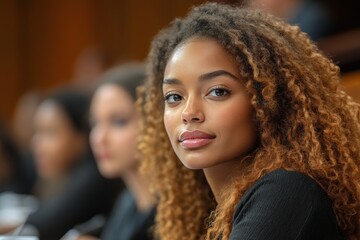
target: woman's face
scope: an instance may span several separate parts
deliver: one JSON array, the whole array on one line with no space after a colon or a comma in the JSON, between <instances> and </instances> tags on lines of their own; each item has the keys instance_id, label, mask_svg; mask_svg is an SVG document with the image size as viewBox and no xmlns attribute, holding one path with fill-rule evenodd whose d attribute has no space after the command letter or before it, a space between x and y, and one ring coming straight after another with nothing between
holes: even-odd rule
<instances>
[{"instance_id":1,"label":"woman's face","mask_svg":"<svg viewBox=\"0 0 360 240\"><path fill-rule=\"evenodd\" d=\"M35 156L37 170L40 176L45 179L57 178L67 173L74 163L79 160L80 156L84 151L86 144L86 138L79 132L75 130L67 116L59 105L51 101L48 100L39 105L36 111L34 121L35 126L33 138L33 148Z\"/></svg>"},{"instance_id":2,"label":"woman's face","mask_svg":"<svg viewBox=\"0 0 360 240\"><path fill-rule=\"evenodd\" d=\"M207 38L198 38L189 40L175 49L168 62L164 73L163 88L163 94L165 99L164 120L165 127L174 151L185 166L192 169L204 169L230 161L239 160L246 154L254 148L256 137L256 131L253 119L253 110L250 102L250 98L244 86L236 64L232 56L215 41Z\"/></svg>"},{"instance_id":3,"label":"woman's face","mask_svg":"<svg viewBox=\"0 0 360 240\"><path fill-rule=\"evenodd\" d=\"M112 178L121 176L126 171L138 165L135 157L136 151L136 140L138 132L138 119L133 100L127 91L121 87L114 85L108 84L102 86L96 91L91 104L91 116L92 128L90 136L90 142L98 163L98 166L102 174L107 177Z\"/></svg>"}]
</instances>

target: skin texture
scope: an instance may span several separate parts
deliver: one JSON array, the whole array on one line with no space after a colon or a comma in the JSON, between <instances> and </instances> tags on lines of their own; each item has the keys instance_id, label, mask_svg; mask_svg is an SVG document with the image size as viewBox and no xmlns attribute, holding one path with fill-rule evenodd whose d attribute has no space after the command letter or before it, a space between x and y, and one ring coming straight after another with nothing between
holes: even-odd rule
<instances>
[{"instance_id":1,"label":"skin texture","mask_svg":"<svg viewBox=\"0 0 360 240\"><path fill-rule=\"evenodd\" d=\"M90 142L96 157L99 169L104 176L111 178L122 176L129 168L135 168L138 162L135 157L136 151L136 137L138 133L138 129L137 124L138 118L135 110L134 103L127 91L120 87L108 84L99 88L94 95L91 106L91 114L92 130L90 136Z\"/></svg>"},{"instance_id":2,"label":"skin texture","mask_svg":"<svg viewBox=\"0 0 360 240\"><path fill-rule=\"evenodd\" d=\"M163 92L165 99L164 124L171 143L175 152L183 164L190 169L203 169L216 198L234 174L240 174L237 170L241 164L241 160L244 155L254 148L256 137L256 132L253 120L253 113L249 97L242 82L235 63L230 55L214 40L203 38L189 40L175 50L169 60L165 70L163 86ZM214 137L208 144L195 148L186 148L179 141L182 132L200 130ZM217 74L208 75L215 72L220 74Z\"/></svg>"},{"instance_id":3,"label":"skin texture","mask_svg":"<svg viewBox=\"0 0 360 240\"><path fill-rule=\"evenodd\" d=\"M45 179L51 179L61 177L69 170L78 159L85 149L86 143L85 136L74 129L66 115L61 108L55 103L51 101L44 101L38 108L35 114L35 131L33 139L33 146L36 162L36 166L40 176Z\"/></svg>"}]
</instances>

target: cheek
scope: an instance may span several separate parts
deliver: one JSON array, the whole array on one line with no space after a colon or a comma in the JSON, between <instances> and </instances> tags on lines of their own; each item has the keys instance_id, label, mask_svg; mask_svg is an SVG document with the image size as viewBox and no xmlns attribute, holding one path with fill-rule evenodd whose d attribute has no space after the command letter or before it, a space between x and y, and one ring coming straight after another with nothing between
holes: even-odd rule
<instances>
[{"instance_id":1,"label":"cheek","mask_svg":"<svg viewBox=\"0 0 360 240\"><path fill-rule=\"evenodd\" d=\"M59 138L55 138L44 145L44 151L45 155L40 155L42 156L38 161L39 167L43 170L47 172L51 175L55 175L62 172L67 171L68 168L73 156L72 155L73 150L71 144L67 144L72 141L66 141L66 139Z\"/></svg>"},{"instance_id":2,"label":"cheek","mask_svg":"<svg viewBox=\"0 0 360 240\"><path fill-rule=\"evenodd\" d=\"M94 129L93 128L90 132L89 137L89 142L92 150L95 151L97 150L98 146L98 140L97 140L98 138Z\"/></svg>"},{"instance_id":3,"label":"cheek","mask_svg":"<svg viewBox=\"0 0 360 240\"><path fill-rule=\"evenodd\" d=\"M75 135L71 133L67 133L69 134L65 134L59 137L57 144L56 149L57 154L61 154L60 155L65 153L65 155L68 158L72 156L76 153L76 146L77 146L74 141L77 141L77 139Z\"/></svg>"},{"instance_id":4,"label":"cheek","mask_svg":"<svg viewBox=\"0 0 360 240\"><path fill-rule=\"evenodd\" d=\"M248 102L243 102L243 104L238 104L242 102L238 100L237 101L222 107L217 111L217 115L213 117L213 121L212 122L214 126L222 126L219 129L219 133L220 137L224 140L225 144L230 144L227 146L233 146L236 148L244 150L247 148L253 147L256 137L256 132L253 115L253 111L251 106Z\"/></svg>"},{"instance_id":5,"label":"cheek","mask_svg":"<svg viewBox=\"0 0 360 240\"><path fill-rule=\"evenodd\" d=\"M73 164L75 162L79 161L82 156L82 152L80 151L79 146L80 141L84 141L80 139L79 140L79 136L72 132L66 132L68 133L63 132L65 133L61 136L59 138L56 146L54 146L54 154L56 154L55 158L58 162L57 166L58 165L60 168L66 169L70 168Z\"/></svg>"},{"instance_id":6,"label":"cheek","mask_svg":"<svg viewBox=\"0 0 360 240\"><path fill-rule=\"evenodd\" d=\"M112 147L117 156L122 157L128 158L132 158L135 153L136 149L137 138L138 130L135 126L129 126L125 129L119 129L116 133L115 130L112 139ZM118 161L126 161L126 159L121 159Z\"/></svg>"},{"instance_id":7,"label":"cheek","mask_svg":"<svg viewBox=\"0 0 360 240\"><path fill-rule=\"evenodd\" d=\"M55 159L60 157L58 156L63 156L67 154L69 150L70 149L66 149L67 146L66 141L62 136L57 136L47 140L43 138L43 142L42 146L43 152L46 152L48 156L52 159Z\"/></svg>"},{"instance_id":8,"label":"cheek","mask_svg":"<svg viewBox=\"0 0 360 240\"><path fill-rule=\"evenodd\" d=\"M170 109L165 109L164 114L164 125L168 136L171 142L173 142L176 138L175 134L175 130L181 122L177 121L182 118L181 117L177 115L177 111Z\"/></svg>"}]
</instances>

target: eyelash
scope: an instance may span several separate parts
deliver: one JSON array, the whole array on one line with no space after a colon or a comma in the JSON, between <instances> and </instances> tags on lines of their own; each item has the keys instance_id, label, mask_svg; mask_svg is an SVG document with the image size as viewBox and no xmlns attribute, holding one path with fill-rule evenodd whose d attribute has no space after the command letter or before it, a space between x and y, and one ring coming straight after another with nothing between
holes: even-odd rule
<instances>
[{"instance_id":1,"label":"eyelash","mask_svg":"<svg viewBox=\"0 0 360 240\"><path fill-rule=\"evenodd\" d=\"M180 96L178 97L182 98L180 94L174 92L170 92L168 93L164 96L164 100L168 103L170 104L174 104L176 102L169 102L169 98L173 96Z\"/></svg>"},{"instance_id":2,"label":"eyelash","mask_svg":"<svg viewBox=\"0 0 360 240\"><path fill-rule=\"evenodd\" d=\"M224 95L218 96L212 96L215 97L223 97L229 95L231 92L231 90L225 87L221 86L216 86L212 88L208 91L207 96L209 96L211 92L218 90L222 90L226 93Z\"/></svg>"},{"instance_id":3,"label":"eyelash","mask_svg":"<svg viewBox=\"0 0 360 240\"><path fill-rule=\"evenodd\" d=\"M175 92L168 92L164 97L165 102L167 102L169 104L174 104L179 101L182 100L182 96L179 94ZM220 96L209 96L211 97L218 97L218 98L226 96L230 94L231 92L231 90L222 86L216 86L212 88L211 88L206 95L207 96L211 95L209 94L212 92L218 90L222 90L226 93ZM177 101L173 101L171 102L169 101L170 97L174 97L172 96L177 96L181 99Z\"/></svg>"}]
</instances>

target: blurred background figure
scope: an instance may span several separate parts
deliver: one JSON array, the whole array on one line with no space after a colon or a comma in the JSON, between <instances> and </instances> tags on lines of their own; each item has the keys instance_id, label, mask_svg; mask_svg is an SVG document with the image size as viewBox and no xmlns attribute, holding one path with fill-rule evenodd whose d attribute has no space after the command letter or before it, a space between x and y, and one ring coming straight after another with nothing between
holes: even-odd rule
<instances>
[{"instance_id":1,"label":"blurred background figure","mask_svg":"<svg viewBox=\"0 0 360 240\"><path fill-rule=\"evenodd\" d=\"M141 159L138 159L136 147L139 128L139 116L136 110L135 102L136 100L136 90L143 82L145 78L145 68L143 64L135 63L130 63L109 70L100 80L100 84L93 96L90 111L91 132L90 137L90 142L96 158L98 167L102 175L108 178L120 178L124 181L126 188L120 195L109 219L101 236L101 240L113 240L118 239L123 240L140 239L144 240L151 239L151 233L150 229L153 223L155 210L152 197L147 187L146 181L140 174L138 169ZM94 239L89 236L83 236L77 239Z\"/></svg>"},{"instance_id":2,"label":"blurred background figure","mask_svg":"<svg viewBox=\"0 0 360 240\"><path fill-rule=\"evenodd\" d=\"M34 125L33 121L36 110L43 98L43 93L39 91L35 90L30 90L22 95L17 102L14 115L12 124L15 142L19 151L20 156L23 166L25 173L27 174L19 178L25 178L26 190L22 193L26 194L30 194L34 186L36 179L36 172L31 145L33 135L34 131Z\"/></svg>"},{"instance_id":3,"label":"blurred background figure","mask_svg":"<svg viewBox=\"0 0 360 240\"><path fill-rule=\"evenodd\" d=\"M21 154L8 130L5 125L1 120L0 123L0 193L7 192L12 192L22 194L30 192L27 185L26 177L27 175L24 164L22 161Z\"/></svg>"},{"instance_id":4,"label":"blurred background figure","mask_svg":"<svg viewBox=\"0 0 360 240\"><path fill-rule=\"evenodd\" d=\"M289 23L299 25L302 30L310 35L313 40L318 40L325 37L354 29L360 27L360 19L358 16L358 10L360 5L355 1L351 0L346 0L341 2L334 0L247 0L248 5L254 8L262 9L288 21Z\"/></svg>"},{"instance_id":5,"label":"blurred background figure","mask_svg":"<svg viewBox=\"0 0 360 240\"><path fill-rule=\"evenodd\" d=\"M86 95L74 90L66 89L59 90L47 98L37 107L34 118L34 126L33 145L34 157L37 173L39 177L39 181L44 180L45 182L54 184L56 183L61 185L65 184L71 169L84 159L88 157L87 138L88 127L87 124L87 119L89 99ZM41 199L48 199L46 191L58 191L60 186L45 189L43 187L38 189L37 195ZM49 193L50 197L54 194Z\"/></svg>"},{"instance_id":6,"label":"blurred background figure","mask_svg":"<svg viewBox=\"0 0 360 240\"><path fill-rule=\"evenodd\" d=\"M249 6L269 12L277 16L286 20L290 23L299 25L302 30L303 31L310 35L313 40L317 40L320 38L325 37L332 34L335 30L335 23L333 17L330 13L327 8L328 6L326 1L316 0L249 0L248 2Z\"/></svg>"},{"instance_id":7,"label":"blurred background figure","mask_svg":"<svg viewBox=\"0 0 360 240\"><path fill-rule=\"evenodd\" d=\"M19 150L16 145L10 132L4 123L0 120L0 234L10 231L19 225L23 224L29 214L37 208L37 200L34 198L28 195L31 190L31 182L29 182L29 170L24 163Z\"/></svg>"},{"instance_id":8,"label":"blurred background figure","mask_svg":"<svg viewBox=\"0 0 360 240\"><path fill-rule=\"evenodd\" d=\"M360 2L352 0L337 1L335 0L247 0L243 2L253 8L264 10L284 19L290 23L298 25L300 29L308 34L310 38L318 43L319 48L323 51L339 65L343 73L360 70L360 18L359 16Z\"/></svg>"},{"instance_id":9,"label":"blurred background figure","mask_svg":"<svg viewBox=\"0 0 360 240\"><path fill-rule=\"evenodd\" d=\"M34 160L38 177L33 192L40 201L40 208L30 215L25 224L34 227L38 231L40 239L57 240L75 225L86 221L96 215L101 214L105 215L109 213L118 190L118 182L106 180L99 174L88 143L88 135L89 131L88 118L89 96L72 89L61 89L46 97L37 108L35 113L33 142Z\"/></svg>"},{"instance_id":10,"label":"blurred background figure","mask_svg":"<svg viewBox=\"0 0 360 240\"><path fill-rule=\"evenodd\" d=\"M39 91L34 90L30 90L24 94L20 97L16 104L15 109L13 120L13 124L14 134L17 144L23 154L27 154L30 152L32 135L33 135L33 125L32 121L37 107L42 100L43 94Z\"/></svg>"}]
</instances>

